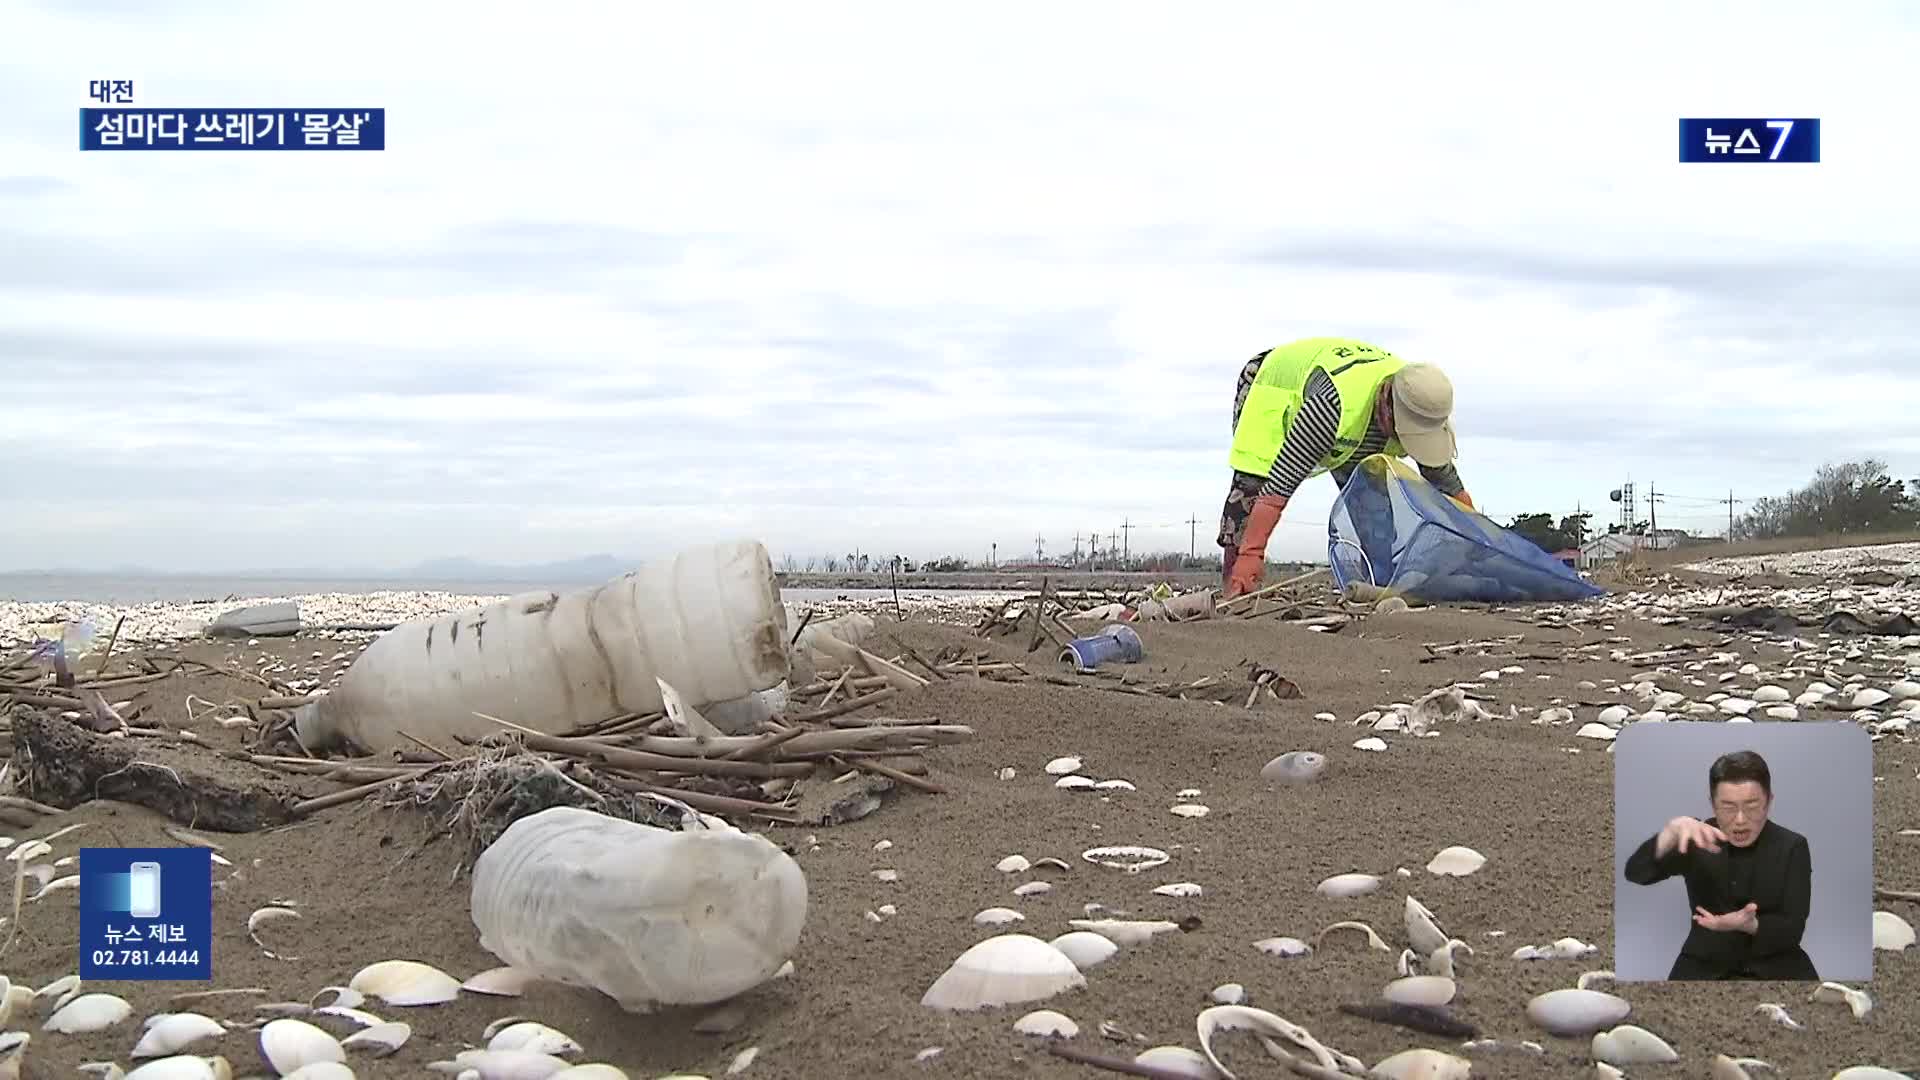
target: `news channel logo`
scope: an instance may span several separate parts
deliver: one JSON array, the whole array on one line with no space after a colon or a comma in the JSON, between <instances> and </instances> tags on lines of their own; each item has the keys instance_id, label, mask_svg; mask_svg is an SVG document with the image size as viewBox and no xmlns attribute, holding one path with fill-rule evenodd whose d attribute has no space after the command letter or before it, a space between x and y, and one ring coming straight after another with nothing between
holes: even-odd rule
<instances>
[{"instance_id":1,"label":"news channel logo","mask_svg":"<svg viewBox=\"0 0 1920 1080\"><path fill-rule=\"evenodd\" d=\"M1820 120L1816 118L1684 118L1679 121L1679 163L1818 163L1820 159Z\"/></svg>"},{"instance_id":2,"label":"news channel logo","mask_svg":"<svg viewBox=\"0 0 1920 1080\"><path fill-rule=\"evenodd\" d=\"M79 138L81 151L186 150L380 151L385 149L385 108L280 108L134 107L134 79L100 79L87 82L87 104L80 108Z\"/></svg>"},{"instance_id":3,"label":"news channel logo","mask_svg":"<svg viewBox=\"0 0 1920 1080\"><path fill-rule=\"evenodd\" d=\"M163 848L81 848L79 861L80 893L79 974L83 980L199 980L211 978L212 913L212 852L200 847Z\"/></svg>"}]
</instances>

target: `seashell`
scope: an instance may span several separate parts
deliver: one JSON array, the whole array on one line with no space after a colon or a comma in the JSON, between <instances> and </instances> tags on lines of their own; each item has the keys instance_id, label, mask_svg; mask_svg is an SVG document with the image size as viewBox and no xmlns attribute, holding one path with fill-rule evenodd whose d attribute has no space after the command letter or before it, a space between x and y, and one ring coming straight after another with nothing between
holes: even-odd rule
<instances>
[{"instance_id":1,"label":"seashell","mask_svg":"<svg viewBox=\"0 0 1920 1080\"><path fill-rule=\"evenodd\" d=\"M1079 774L1071 774L1060 777L1054 784L1056 788L1064 790L1091 790L1096 786L1096 782L1090 778Z\"/></svg>"},{"instance_id":2,"label":"seashell","mask_svg":"<svg viewBox=\"0 0 1920 1080\"><path fill-rule=\"evenodd\" d=\"M1110 779L1096 782L1093 789L1103 791L1136 791L1138 787L1129 781L1122 779Z\"/></svg>"},{"instance_id":3,"label":"seashell","mask_svg":"<svg viewBox=\"0 0 1920 1080\"><path fill-rule=\"evenodd\" d=\"M1680 1057L1669 1044L1644 1028L1622 1024L1609 1031L1596 1033L1592 1038L1591 1051L1593 1057L1617 1066L1672 1063Z\"/></svg>"},{"instance_id":4,"label":"seashell","mask_svg":"<svg viewBox=\"0 0 1920 1080\"><path fill-rule=\"evenodd\" d=\"M457 1077L470 1071L480 1080L545 1080L568 1067L566 1062L554 1056L521 1051L465 1050L456 1054L454 1060L431 1062L426 1067L434 1071L452 1073Z\"/></svg>"},{"instance_id":5,"label":"seashell","mask_svg":"<svg viewBox=\"0 0 1920 1080\"><path fill-rule=\"evenodd\" d=\"M356 1080L355 1075L351 1068L340 1062L320 1061L306 1065L282 1076L282 1080Z\"/></svg>"},{"instance_id":6,"label":"seashell","mask_svg":"<svg viewBox=\"0 0 1920 1080\"><path fill-rule=\"evenodd\" d=\"M1280 936L1256 941L1254 947L1266 954L1282 958L1293 958L1310 956L1313 948L1305 942L1293 937Z\"/></svg>"},{"instance_id":7,"label":"seashell","mask_svg":"<svg viewBox=\"0 0 1920 1080\"><path fill-rule=\"evenodd\" d=\"M124 1074L123 1080L232 1080L233 1074L231 1066L224 1056L201 1057L190 1055L180 1055L149 1061ZM121 1074L118 1065L108 1062L104 1074L105 1080L111 1080ZM89 1066L80 1066L84 1072Z\"/></svg>"},{"instance_id":8,"label":"seashell","mask_svg":"<svg viewBox=\"0 0 1920 1080\"><path fill-rule=\"evenodd\" d=\"M1316 887L1316 892L1323 896L1331 898L1351 898L1366 895L1378 890L1382 883L1381 879L1372 875L1361 873L1347 873L1330 877L1320 882Z\"/></svg>"},{"instance_id":9,"label":"seashell","mask_svg":"<svg viewBox=\"0 0 1920 1080\"><path fill-rule=\"evenodd\" d=\"M1051 1010L1037 1010L1020 1017L1014 1024L1014 1031L1024 1035L1053 1038L1074 1038L1079 1032L1078 1024L1064 1014Z\"/></svg>"},{"instance_id":10,"label":"seashell","mask_svg":"<svg viewBox=\"0 0 1920 1080\"><path fill-rule=\"evenodd\" d=\"M1616 729L1597 722L1590 722L1585 724L1575 732L1576 737L1603 740L1611 740L1617 737Z\"/></svg>"},{"instance_id":11,"label":"seashell","mask_svg":"<svg viewBox=\"0 0 1920 1080\"><path fill-rule=\"evenodd\" d=\"M320 1002L323 997L331 992L335 996L326 1004L352 1008L357 1008L365 1002L365 995L351 987L329 986L315 994L310 1004L312 1008L322 1007Z\"/></svg>"},{"instance_id":12,"label":"seashell","mask_svg":"<svg viewBox=\"0 0 1920 1080\"><path fill-rule=\"evenodd\" d=\"M1455 949L1464 949L1469 955L1473 955L1474 950L1461 939L1451 939L1447 944L1435 950L1427 957L1424 965L1427 974L1437 975L1452 978L1455 973L1455 963L1453 955Z\"/></svg>"},{"instance_id":13,"label":"seashell","mask_svg":"<svg viewBox=\"0 0 1920 1080\"><path fill-rule=\"evenodd\" d=\"M1326 722L1334 722L1338 719L1336 714L1329 712L1315 713L1314 718L1319 721Z\"/></svg>"},{"instance_id":14,"label":"seashell","mask_svg":"<svg viewBox=\"0 0 1920 1080\"><path fill-rule=\"evenodd\" d=\"M1061 756L1053 759L1046 763L1044 770L1048 775L1061 776L1078 772L1083 766L1083 762L1079 757L1071 756Z\"/></svg>"},{"instance_id":15,"label":"seashell","mask_svg":"<svg viewBox=\"0 0 1920 1080\"><path fill-rule=\"evenodd\" d=\"M1685 700L1685 695L1676 692L1665 691L1657 693L1652 699L1650 703L1653 709L1660 710L1671 710L1681 705Z\"/></svg>"},{"instance_id":16,"label":"seashell","mask_svg":"<svg viewBox=\"0 0 1920 1080\"><path fill-rule=\"evenodd\" d=\"M899 875L896 869L878 869L871 872L871 874L875 879L884 883L892 883L899 881Z\"/></svg>"},{"instance_id":17,"label":"seashell","mask_svg":"<svg viewBox=\"0 0 1920 1080\"><path fill-rule=\"evenodd\" d=\"M1400 1004L1436 1007L1447 1005L1456 994L1456 984L1452 978L1434 975L1413 975L1398 979L1388 984L1383 991L1383 996L1386 1000Z\"/></svg>"},{"instance_id":18,"label":"seashell","mask_svg":"<svg viewBox=\"0 0 1920 1080\"><path fill-rule=\"evenodd\" d=\"M1191 818L1205 817L1210 811L1207 806L1196 803L1180 803L1170 807L1170 812L1174 815Z\"/></svg>"},{"instance_id":19,"label":"seashell","mask_svg":"<svg viewBox=\"0 0 1920 1080\"><path fill-rule=\"evenodd\" d=\"M1602 981L1611 982L1616 981L1617 977L1615 972L1611 970L1595 970L1582 973L1576 981L1576 987L1580 989L1588 989L1593 983Z\"/></svg>"},{"instance_id":20,"label":"seashell","mask_svg":"<svg viewBox=\"0 0 1920 1080\"><path fill-rule=\"evenodd\" d=\"M1112 940L1094 932L1081 930L1060 935L1048 943L1068 957L1078 969L1084 971L1112 957L1118 950L1118 946Z\"/></svg>"},{"instance_id":21,"label":"seashell","mask_svg":"<svg viewBox=\"0 0 1920 1080\"><path fill-rule=\"evenodd\" d=\"M1809 692L1805 692L1793 698L1793 704L1803 708L1812 708L1823 704L1825 700L1825 695Z\"/></svg>"},{"instance_id":22,"label":"seashell","mask_svg":"<svg viewBox=\"0 0 1920 1080\"><path fill-rule=\"evenodd\" d=\"M316 1062L345 1062L345 1052L338 1040L321 1028L300 1019L283 1018L270 1021L260 1029L259 1046L262 1058L277 1074L284 1075Z\"/></svg>"},{"instance_id":23,"label":"seashell","mask_svg":"<svg viewBox=\"0 0 1920 1080\"><path fill-rule=\"evenodd\" d=\"M379 999L390 1005L403 1007L447 1003L459 998L460 982L444 972L427 964L409 960L390 960L375 963L360 970L349 981L350 988Z\"/></svg>"},{"instance_id":24,"label":"seashell","mask_svg":"<svg viewBox=\"0 0 1920 1080\"><path fill-rule=\"evenodd\" d=\"M1884 1067L1860 1065L1847 1067L1836 1073L1831 1080L1912 1080L1911 1076Z\"/></svg>"},{"instance_id":25,"label":"seashell","mask_svg":"<svg viewBox=\"0 0 1920 1080\"><path fill-rule=\"evenodd\" d=\"M1190 882L1178 882L1155 887L1152 891L1158 895L1180 898L1192 898L1201 896L1203 892L1201 885Z\"/></svg>"},{"instance_id":26,"label":"seashell","mask_svg":"<svg viewBox=\"0 0 1920 1080\"><path fill-rule=\"evenodd\" d=\"M1893 683L1888 689L1891 697L1896 700L1906 700L1920 697L1920 682L1903 680Z\"/></svg>"},{"instance_id":27,"label":"seashell","mask_svg":"<svg viewBox=\"0 0 1920 1080\"><path fill-rule=\"evenodd\" d=\"M1748 662L1742 665L1738 670L1738 674L1745 675L1756 675L1760 673L1760 669L1757 664Z\"/></svg>"},{"instance_id":28,"label":"seashell","mask_svg":"<svg viewBox=\"0 0 1920 1080\"><path fill-rule=\"evenodd\" d=\"M1248 995L1243 985L1236 983L1224 983L1209 992L1208 999L1217 1004L1233 1005L1244 1004L1248 1001Z\"/></svg>"},{"instance_id":29,"label":"seashell","mask_svg":"<svg viewBox=\"0 0 1920 1080\"><path fill-rule=\"evenodd\" d=\"M1404 922L1412 948L1423 954L1431 954L1434 950L1446 946L1450 938L1435 922L1432 912L1410 894L1406 899L1404 907Z\"/></svg>"},{"instance_id":30,"label":"seashell","mask_svg":"<svg viewBox=\"0 0 1920 1080\"><path fill-rule=\"evenodd\" d=\"M1773 705L1764 709L1764 715L1772 719L1787 721L1797 720L1799 716L1797 707L1790 705Z\"/></svg>"},{"instance_id":31,"label":"seashell","mask_svg":"<svg viewBox=\"0 0 1920 1080\"><path fill-rule=\"evenodd\" d=\"M1002 767L996 774L997 778L1003 781L1009 781L1015 779L1017 775L1017 770L1012 767Z\"/></svg>"},{"instance_id":32,"label":"seashell","mask_svg":"<svg viewBox=\"0 0 1920 1080\"><path fill-rule=\"evenodd\" d=\"M889 850L895 846L893 841L889 839L883 839L876 842L873 846L872 850L876 852L883 852Z\"/></svg>"},{"instance_id":33,"label":"seashell","mask_svg":"<svg viewBox=\"0 0 1920 1080\"><path fill-rule=\"evenodd\" d=\"M1381 1061L1368 1075L1383 1080L1467 1080L1471 1075L1471 1061L1433 1049L1419 1048L1399 1052Z\"/></svg>"},{"instance_id":34,"label":"seashell","mask_svg":"<svg viewBox=\"0 0 1920 1080\"><path fill-rule=\"evenodd\" d=\"M1851 701L1852 707L1856 709L1876 707L1890 700L1893 696L1885 691L1873 688L1863 688L1854 693Z\"/></svg>"},{"instance_id":35,"label":"seashell","mask_svg":"<svg viewBox=\"0 0 1920 1080\"><path fill-rule=\"evenodd\" d=\"M78 995L81 985L81 978L76 974L68 974L30 993L25 999L15 1000L19 993L25 987L14 987L4 976L0 976L0 1016L9 1013L26 1001L52 997L55 1001L54 1009L62 1007Z\"/></svg>"},{"instance_id":36,"label":"seashell","mask_svg":"<svg viewBox=\"0 0 1920 1080\"><path fill-rule=\"evenodd\" d=\"M1686 706L1685 711L1688 715L1705 716L1715 715L1720 711L1712 704L1701 702L1692 702Z\"/></svg>"},{"instance_id":37,"label":"seashell","mask_svg":"<svg viewBox=\"0 0 1920 1080\"><path fill-rule=\"evenodd\" d=\"M1157 1046L1142 1052L1133 1059L1135 1065L1150 1068L1165 1076L1180 1077L1190 1080L1220 1080L1221 1075L1203 1054L1180 1046Z\"/></svg>"},{"instance_id":38,"label":"seashell","mask_svg":"<svg viewBox=\"0 0 1920 1080\"><path fill-rule=\"evenodd\" d=\"M1719 712L1731 715L1744 716L1751 712L1755 707L1756 703L1748 699L1729 697L1720 701L1716 706Z\"/></svg>"},{"instance_id":39,"label":"seashell","mask_svg":"<svg viewBox=\"0 0 1920 1080\"><path fill-rule=\"evenodd\" d=\"M1204 1009L1196 1019L1196 1029L1202 1053L1224 1080L1238 1080L1218 1058L1212 1048L1212 1038L1222 1031L1249 1030L1261 1036L1282 1039L1311 1054L1321 1067L1338 1072L1342 1066L1340 1059L1310 1035L1307 1030L1270 1012L1248 1006L1220 1005Z\"/></svg>"},{"instance_id":40,"label":"seashell","mask_svg":"<svg viewBox=\"0 0 1920 1080\"><path fill-rule=\"evenodd\" d=\"M1419 973L1420 959L1417 953L1412 948L1402 950L1396 964L1396 970L1399 975L1404 977Z\"/></svg>"},{"instance_id":41,"label":"seashell","mask_svg":"<svg viewBox=\"0 0 1920 1080\"><path fill-rule=\"evenodd\" d=\"M1262 767L1260 774L1263 780L1292 785L1308 783L1320 778L1327 766L1328 760L1325 755L1310 751L1290 751L1274 757Z\"/></svg>"},{"instance_id":42,"label":"seashell","mask_svg":"<svg viewBox=\"0 0 1920 1080\"><path fill-rule=\"evenodd\" d=\"M1158 920L1078 919L1068 921L1076 929L1094 932L1122 946L1132 946L1144 944L1156 935L1182 929L1178 923Z\"/></svg>"},{"instance_id":43,"label":"seashell","mask_svg":"<svg viewBox=\"0 0 1920 1080\"><path fill-rule=\"evenodd\" d=\"M1051 883L1044 881L1030 881L1015 887L1012 891L1014 895L1024 897L1049 892L1053 887Z\"/></svg>"},{"instance_id":44,"label":"seashell","mask_svg":"<svg viewBox=\"0 0 1920 1080\"><path fill-rule=\"evenodd\" d=\"M1805 1026L1791 1016L1783 1004L1775 1003L1761 1003L1755 1007L1755 1012L1762 1015L1775 1022L1792 1030L1803 1030Z\"/></svg>"},{"instance_id":45,"label":"seashell","mask_svg":"<svg viewBox=\"0 0 1920 1080\"><path fill-rule=\"evenodd\" d=\"M1024 921L1024 915L1016 910L1002 907L991 907L978 912L973 918L973 922L978 925L987 926L1007 925L1016 922Z\"/></svg>"},{"instance_id":46,"label":"seashell","mask_svg":"<svg viewBox=\"0 0 1920 1080\"><path fill-rule=\"evenodd\" d=\"M1872 941L1874 949L1898 952L1916 944L1916 930L1900 916L1890 911L1875 911L1872 916Z\"/></svg>"},{"instance_id":47,"label":"seashell","mask_svg":"<svg viewBox=\"0 0 1920 1080\"><path fill-rule=\"evenodd\" d=\"M1834 694L1838 692L1837 688L1822 681L1816 681L1809 684L1806 692L1819 694L1824 696Z\"/></svg>"},{"instance_id":48,"label":"seashell","mask_svg":"<svg viewBox=\"0 0 1920 1080\"><path fill-rule=\"evenodd\" d=\"M1621 998L1604 992L1582 989L1558 989L1538 995L1529 1001L1525 1009L1528 1019L1538 1026L1558 1035L1570 1037L1584 1036L1620 1023L1631 1011L1630 1003Z\"/></svg>"},{"instance_id":49,"label":"seashell","mask_svg":"<svg viewBox=\"0 0 1920 1080\"><path fill-rule=\"evenodd\" d=\"M1427 865L1426 869L1433 874L1449 876L1469 876L1486 864L1486 857L1473 849L1461 846L1451 846L1441 850Z\"/></svg>"},{"instance_id":50,"label":"seashell","mask_svg":"<svg viewBox=\"0 0 1920 1080\"><path fill-rule=\"evenodd\" d=\"M283 955L272 951L258 935L259 927L269 921L286 918L302 918L301 913L289 907L274 905L257 909L249 915L247 922L247 930L249 937L262 951L267 957L289 961L296 961L298 957Z\"/></svg>"},{"instance_id":51,"label":"seashell","mask_svg":"<svg viewBox=\"0 0 1920 1080\"><path fill-rule=\"evenodd\" d=\"M1869 994L1863 990L1856 990L1835 982L1822 982L1812 993L1809 1000L1824 1003L1843 1003L1847 1005L1856 1020L1864 1020L1873 1008L1873 1002Z\"/></svg>"},{"instance_id":52,"label":"seashell","mask_svg":"<svg viewBox=\"0 0 1920 1080\"><path fill-rule=\"evenodd\" d=\"M1365 751L1381 752L1387 750L1387 744L1381 739L1377 737L1367 737L1359 740L1352 744L1353 748Z\"/></svg>"},{"instance_id":53,"label":"seashell","mask_svg":"<svg viewBox=\"0 0 1920 1080\"><path fill-rule=\"evenodd\" d=\"M760 1051L758 1046L750 1046L737 1053L730 1063L726 1071L727 1075L736 1075L748 1069L757 1058Z\"/></svg>"},{"instance_id":54,"label":"seashell","mask_svg":"<svg viewBox=\"0 0 1920 1080\"><path fill-rule=\"evenodd\" d=\"M506 1051L514 1050L558 1056L580 1053L583 1048L567 1035L547 1025L532 1021L520 1021L500 1029L488 1038L486 1049Z\"/></svg>"},{"instance_id":55,"label":"seashell","mask_svg":"<svg viewBox=\"0 0 1920 1080\"><path fill-rule=\"evenodd\" d=\"M502 966L483 971L462 982L460 988L469 992L490 996L521 997L527 986L537 980L531 972L509 966Z\"/></svg>"},{"instance_id":56,"label":"seashell","mask_svg":"<svg viewBox=\"0 0 1920 1080\"><path fill-rule=\"evenodd\" d=\"M1014 854L1005 857L996 864L996 870L1005 873L1017 873L1026 871L1031 868L1031 863L1024 855Z\"/></svg>"},{"instance_id":57,"label":"seashell","mask_svg":"<svg viewBox=\"0 0 1920 1080\"><path fill-rule=\"evenodd\" d=\"M145 1031L128 1056L136 1059L164 1057L177 1055L189 1045L202 1039L217 1037L226 1033L226 1028L215 1020L198 1013L187 1012L181 1013L157 1014L147 1020Z\"/></svg>"},{"instance_id":58,"label":"seashell","mask_svg":"<svg viewBox=\"0 0 1920 1080\"><path fill-rule=\"evenodd\" d=\"M1540 711L1536 723L1555 725L1569 723L1575 718L1572 710L1562 707L1550 707Z\"/></svg>"},{"instance_id":59,"label":"seashell","mask_svg":"<svg viewBox=\"0 0 1920 1080\"><path fill-rule=\"evenodd\" d=\"M101 1031L119 1024L132 1014L132 1005L116 995L101 993L88 993L76 997L55 1011L43 1025L43 1030L62 1033L77 1034Z\"/></svg>"},{"instance_id":60,"label":"seashell","mask_svg":"<svg viewBox=\"0 0 1920 1080\"><path fill-rule=\"evenodd\" d=\"M412 1033L411 1025L405 1022L395 1021L365 1027L340 1040L343 1048L350 1050L365 1050L377 1056L384 1056L396 1051L406 1044Z\"/></svg>"},{"instance_id":61,"label":"seashell","mask_svg":"<svg viewBox=\"0 0 1920 1080\"><path fill-rule=\"evenodd\" d=\"M1320 942L1331 931L1343 929L1352 929L1364 932L1370 947L1387 952L1392 952L1391 948L1369 924L1358 921L1340 921L1323 928L1316 936L1316 943Z\"/></svg>"},{"instance_id":62,"label":"seashell","mask_svg":"<svg viewBox=\"0 0 1920 1080\"><path fill-rule=\"evenodd\" d=\"M921 1005L933 1008L962 1011L1046 999L1067 990L1084 988L1087 982L1074 962L1061 950L1036 937L1022 934L1007 934L986 939L969 948L922 994Z\"/></svg>"},{"instance_id":63,"label":"seashell","mask_svg":"<svg viewBox=\"0 0 1920 1080\"><path fill-rule=\"evenodd\" d=\"M1789 701L1792 696L1786 689L1776 685L1769 684L1760 686L1752 693L1752 700L1759 703L1780 703Z\"/></svg>"},{"instance_id":64,"label":"seashell","mask_svg":"<svg viewBox=\"0 0 1920 1080\"><path fill-rule=\"evenodd\" d=\"M363 1027L375 1026L385 1022L381 1017L361 1010L339 1005L334 1005L312 1010L313 1014L343 1018Z\"/></svg>"},{"instance_id":65,"label":"seashell","mask_svg":"<svg viewBox=\"0 0 1920 1080\"><path fill-rule=\"evenodd\" d=\"M1631 709L1623 705L1614 705L1601 710L1596 718L1599 723L1616 728L1627 722L1633 714Z\"/></svg>"},{"instance_id":66,"label":"seashell","mask_svg":"<svg viewBox=\"0 0 1920 1080\"><path fill-rule=\"evenodd\" d=\"M572 1066L550 1075L548 1080L628 1080L627 1073L612 1065L603 1063L589 1063Z\"/></svg>"},{"instance_id":67,"label":"seashell","mask_svg":"<svg viewBox=\"0 0 1920 1080\"><path fill-rule=\"evenodd\" d=\"M1155 848L1132 845L1092 847L1082 852L1083 860L1099 865L1126 870L1132 874L1159 866L1169 861L1170 857L1166 852Z\"/></svg>"},{"instance_id":68,"label":"seashell","mask_svg":"<svg viewBox=\"0 0 1920 1080\"><path fill-rule=\"evenodd\" d=\"M1197 788L1185 788L1176 792L1176 799L1184 801L1198 799L1202 794L1202 790Z\"/></svg>"}]
</instances>

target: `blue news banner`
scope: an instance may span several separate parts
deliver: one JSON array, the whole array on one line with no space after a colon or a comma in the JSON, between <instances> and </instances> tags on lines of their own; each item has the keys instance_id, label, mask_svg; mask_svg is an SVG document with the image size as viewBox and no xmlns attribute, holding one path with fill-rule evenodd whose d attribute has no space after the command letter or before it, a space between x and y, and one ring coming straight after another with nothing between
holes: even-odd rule
<instances>
[{"instance_id":1,"label":"blue news banner","mask_svg":"<svg viewBox=\"0 0 1920 1080\"><path fill-rule=\"evenodd\" d=\"M1816 118L1684 118L1679 121L1679 163L1818 163L1820 159L1820 121Z\"/></svg>"},{"instance_id":2,"label":"blue news banner","mask_svg":"<svg viewBox=\"0 0 1920 1080\"><path fill-rule=\"evenodd\" d=\"M108 108L82 107L80 111L80 150L87 151L217 150L344 151L381 151L385 149L385 108L349 109L304 109Z\"/></svg>"},{"instance_id":3,"label":"blue news banner","mask_svg":"<svg viewBox=\"0 0 1920 1080\"><path fill-rule=\"evenodd\" d=\"M82 980L211 980L212 922L212 852L202 847L160 848L82 848L79 857L80 897L79 974Z\"/></svg>"}]
</instances>

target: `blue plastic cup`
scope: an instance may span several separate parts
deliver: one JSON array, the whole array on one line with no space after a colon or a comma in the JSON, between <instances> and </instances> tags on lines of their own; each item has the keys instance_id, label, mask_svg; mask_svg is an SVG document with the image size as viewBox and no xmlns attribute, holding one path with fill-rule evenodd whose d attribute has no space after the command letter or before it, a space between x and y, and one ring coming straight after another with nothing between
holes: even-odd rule
<instances>
[{"instance_id":1,"label":"blue plastic cup","mask_svg":"<svg viewBox=\"0 0 1920 1080\"><path fill-rule=\"evenodd\" d=\"M1103 629L1100 633L1071 641L1061 655L1062 662L1074 664L1080 671L1086 672L1094 670L1103 663L1134 663L1142 659L1144 652L1143 644L1138 635L1132 628L1122 624L1112 624Z\"/></svg>"}]
</instances>

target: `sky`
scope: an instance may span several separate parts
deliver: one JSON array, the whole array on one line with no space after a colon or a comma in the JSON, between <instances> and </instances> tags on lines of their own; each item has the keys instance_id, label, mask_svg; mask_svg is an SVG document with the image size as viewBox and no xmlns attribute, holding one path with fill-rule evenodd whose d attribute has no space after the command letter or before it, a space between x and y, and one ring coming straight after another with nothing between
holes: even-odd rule
<instances>
[{"instance_id":1,"label":"sky","mask_svg":"<svg viewBox=\"0 0 1920 1080\"><path fill-rule=\"evenodd\" d=\"M1901 478L1920 475L1920 215L1913 212L1920 7L1890 2L1545 5L1536 3L967 3L283 3L0 0L0 529L0 570L127 565L200 572L285 566L396 567L448 556L526 563L603 552L644 559L720 539L758 537L777 558L853 551L1008 558L1128 524L1131 550L1215 550L1237 370L1258 351L1311 335L1359 337L1451 375L1464 482L1490 515L1597 510L1624 481L1665 493L1659 524L1724 531L1727 506L1803 484L1821 463L1879 457ZM75 128L89 79L132 79L138 106L386 108L389 147L381 153L80 153ZM1823 162L1749 169L1676 163L1679 116L1819 116ZM1269 556L1323 558L1333 481L1317 477L1289 505Z\"/></svg>"}]
</instances>

